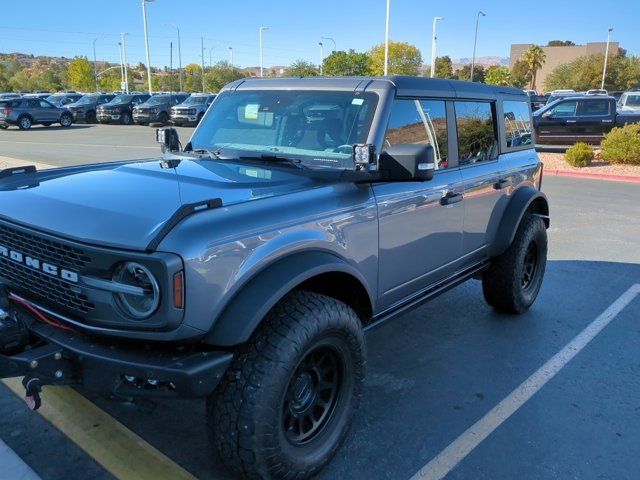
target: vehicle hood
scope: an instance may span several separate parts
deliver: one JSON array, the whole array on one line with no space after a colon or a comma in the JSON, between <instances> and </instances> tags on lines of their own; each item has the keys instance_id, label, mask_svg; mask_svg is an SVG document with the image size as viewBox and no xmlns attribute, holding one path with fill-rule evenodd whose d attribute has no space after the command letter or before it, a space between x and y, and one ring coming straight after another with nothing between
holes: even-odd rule
<instances>
[{"instance_id":1,"label":"vehicle hood","mask_svg":"<svg viewBox=\"0 0 640 480\"><path fill-rule=\"evenodd\" d=\"M0 180L0 218L66 238L91 244L144 251L165 224L182 205L220 198L224 207L311 188L317 183L291 167L267 167L214 160L183 160L172 167L162 166L158 158L144 161L62 168L12 176Z\"/></svg>"},{"instance_id":2,"label":"vehicle hood","mask_svg":"<svg viewBox=\"0 0 640 480\"><path fill-rule=\"evenodd\" d=\"M168 102L155 103L151 103L145 102L139 105L135 108L143 109L162 108L163 108L167 106Z\"/></svg>"},{"instance_id":3,"label":"vehicle hood","mask_svg":"<svg viewBox=\"0 0 640 480\"><path fill-rule=\"evenodd\" d=\"M81 104L77 102L70 103L66 105L65 104L65 108L86 108L97 105L97 99L96 102L87 103L83 103Z\"/></svg>"}]
</instances>

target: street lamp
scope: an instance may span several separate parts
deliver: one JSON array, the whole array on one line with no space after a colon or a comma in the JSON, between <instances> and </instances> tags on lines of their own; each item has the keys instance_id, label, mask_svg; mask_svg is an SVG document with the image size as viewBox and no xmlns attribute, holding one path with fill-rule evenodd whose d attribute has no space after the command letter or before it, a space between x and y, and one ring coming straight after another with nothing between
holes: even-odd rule
<instances>
[{"instance_id":1,"label":"street lamp","mask_svg":"<svg viewBox=\"0 0 640 480\"><path fill-rule=\"evenodd\" d=\"M386 5L386 19L385 40L384 63L384 76L388 75L389 48L389 32L390 10L390 0L387 0Z\"/></svg>"},{"instance_id":2,"label":"street lamp","mask_svg":"<svg viewBox=\"0 0 640 480\"><path fill-rule=\"evenodd\" d=\"M602 78L601 85L601 89L605 89L604 88L606 73L608 59L610 40L610 35L613 30L613 28L609 28L608 30L607 39L606 49L604 63Z\"/></svg>"},{"instance_id":3,"label":"street lamp","mask_svg":"<svg viewBox=\"0 0 640 480\"><path fill-rule=\"evenodd\" d=\"M260 76L262 79L263 75L263 71L264 67L263 60L263 50L262 37L263 31L267 30L270 28L268 27L261 26L259 29L259 40L260 60Z\"/></svg>"},{"instance_id":4,"label":"street lamp","mask_svg":"<svg viewBox=\"0 0 640 480\"><path fill-rule=\"evenodd\" d=\"M324 43L320 42L318 44L320 48L320 68L319 68L321 77L323 74L323 65L324 59L323 44Z\"/></svg>"},{"instance_id":5,"label":"street lamp","mask_svg":"<svg viewBox=\"0 0 640 480\"><path fill-rule=\"evenodd\" d=\"M177 25L169 23L168 24L164 24L164 26L171 26L175 28L177 32L178 44L179 66L179 79L180 91L183 91L183 75L182 71L181 52L181 46L180 31Z\"/></svg>"},{"instance_id":6,"label":"street lamp","mask_svg":"<svg viewBox=\"0 0 640 480\"><path fill-rule=\"evenodd\" d=\"M126 55L126 40L125 40L127 33L123 32L121 35L122 51L123 55L124 75L125 91L128 95L129 92L128 73L128 67Z\"/></svg>"},{"instance_id":7,"label":"street lamp","mask_svg":"<svg viewBox=\"0 0 640 480\"><path fill-rule=\"evenodd\" d=\"M230 60L231 66L233 69L234 65L233 50L233 47L229 46L228 49L230 53Z\"/></svg>"},{"instance_id":8,"label":"street lamp","mask_svg":"<svg viewBox=\"0 0 640 480\"><path fill-rule=\"evenodd\" d=\"M150 3L155 0L142 0L143 23L144 29L145 40L146 56L147 67L148 85L149 94L151 95L153 94L152 85L152 78L151 73L150 58L148 36L147 24L146 7L146 3Z\"/></svg>"},{"instance_id":9,"label":"street lamp","mask_svg":"<svg viewBox=\"0 0 640 480\"><path fill-rule=\"evenodd\" d=\"M474 43L473 53L471 69L471 76L470 81L473 81L473 76L475 64L476 47L477 43L478 28L480 15L481 16L486 16L486 14L481 11L478 11L476 22L475 32Z\"/></svg>"},{"instance_id":10,"label":"street lamp","mask_svg":"<svg viewBox=\"0 0 640 480\"><path fill-rule=\"evenodd\" d=\"M430 76L432 79L435 75L436 48L437 37L436 34L436 22L445 18L443 17L434 17L433 21L432 38L432 44L431 63L431 67Z\"/></svg>"},{"instance_id":11,"label":"street lamp","mask_svg":"<svg viewBox=\"0 0 640 480\"><path fill-rule=\"evenodd\" d=\"M93 41L93 46L94 66L94 76L96 92L100 91L99 90L98 80L97 69L96 48L96 41L100 38L95 38Z\"/></svg>"},{"instance_id":12,"label":"street lamp","mask_svg":"<svg viewBox=\"0 0 640 480\"><path fill-rule=\"evenodd\" d=\"M121 85L120 89L122 90L124 86L124 66L122 48L122 42L118 42L119 51L120 65L121 81Z\"/></svg>"},{"instance_id":13,"label":"street lamp","mask_svg":"<svg viewBox=\"0 0 640 480\"><path fill-rule=\"evenodd\" d=\"M336 43L334 39L330 37L321 37L321 40L328 40L332 42L334 46L332 53L335 53L337 51L337 47Z\"/></svg>"}]
</instances>

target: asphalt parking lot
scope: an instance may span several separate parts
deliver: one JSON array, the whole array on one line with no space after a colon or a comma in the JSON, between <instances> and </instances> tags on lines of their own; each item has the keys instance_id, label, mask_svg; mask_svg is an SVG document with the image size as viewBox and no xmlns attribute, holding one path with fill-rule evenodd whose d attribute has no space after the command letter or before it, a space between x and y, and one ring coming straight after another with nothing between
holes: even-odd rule
<instances>
[{"instance_id":1,"label":"asphalt parking lot","mask_svg":"<svg viewBox=\"0 0 640 480\"><path fill-rule=\"evenodd\" d=\"M437 457L440 465L451 465L447 479L636 479L640 477L640 290L633 286L640 283L640 185L547 176L542 183L551 203L552 226L549 232L549 262L541 294L531 310L520 318L496 314L484 303L479 282L467 282L419 309L368 333L368 372L363 405L341 451L319 479L410 479ZM81 394L198 479L229 479L228 474L218 465L208 444L203 421L204 401L165 401L127 404ZM36 127L30 132L0 131L0 155L58 165L152 156L158 151L150 127L91 126L69 130ZM0 438L44 479L75 478L113 478L114 471L92 458L101 445L80 448L47 419L26 409L22 401L4 386L0 384ZM572 356L561 355L553 375L543 368L544 383L524 385L533 396L525 402L518 387L575 339L583 339L569 349ZM603 329L597 332L591 327L595 319ZM180 129L183 145L189 130ZM423 478L439 478L431 473L428 468ZM584 331L593 333L585 344ZM68 425L82 421L66 418ZM100 436L103 443L115 440Z\"/></svg>"}]
</instances>

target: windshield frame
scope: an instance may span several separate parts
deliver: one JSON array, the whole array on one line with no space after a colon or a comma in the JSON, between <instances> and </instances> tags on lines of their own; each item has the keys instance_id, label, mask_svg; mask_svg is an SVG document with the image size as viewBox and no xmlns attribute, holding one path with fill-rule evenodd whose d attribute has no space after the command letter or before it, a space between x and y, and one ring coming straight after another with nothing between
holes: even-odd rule
<instances>
[{"instance_id":1,"label":"windshield frame","mask_svg":"<svg viewBox=\"0 0 640 480\"><path fill-rule=\"evenodd\" d=\"M356 169L352 148L353 144L362 144L369 143L371 138L379 108L384 100L378 91L356 92L352 90L293 89L281 90L248 89L221 92L215 99L210 109L192 135L189 144L190 148L195 151L211 151L225 158L237 158L242 157L255 159L277 157L299 163L303 166L318 169L342 171ZM344 95L346 102L351 97L351 105L366 105L367 109L362 124L362 130L358 142L341 145L332 150L306 149L283 145L268 145L231 143L209 144L200 142L199 134L211 125L212 119L223 107L219 104L225 102L230 96L258 96L272 93L290 96L301 95L327 95L327 103L332 102L331 95ZM360 111L356 111L352 126L357 124ZM363 99L363 103L352 103L356 99ZM322 100L314 106L322 107ZM347 154L347 145L349 149Z\"/></svg>"}]
</instances>

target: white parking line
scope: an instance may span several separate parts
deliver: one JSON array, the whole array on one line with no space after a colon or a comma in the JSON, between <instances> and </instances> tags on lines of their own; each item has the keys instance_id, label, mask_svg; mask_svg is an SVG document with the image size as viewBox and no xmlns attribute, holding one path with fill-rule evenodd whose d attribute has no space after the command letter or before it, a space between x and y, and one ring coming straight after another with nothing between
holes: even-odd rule
<instances>
[{"instance_id":1,"label":"white parking line","mask_svg":"<svg viewBox=\"0 0 640 480\"><path fill-rule=\"evenodd\" d=\"M40 477L25 463L0 439L0 463L2 470L0 474L0 478L15 480L40 480Z\"/></svg>"},{"instance_id":2,"label":"white parking line","mask_svg":"<svg viewBox=\"0 0 640 480\"><path fill-rule=\"evenodd\" d=\"M474 449L506 420L521 407L565 366L605 328L616 316L640 294L640 284L634 284L568 344L483 417L468 429L413 476L410 480L438 480L443 478L454 468Z\"/></svg>"}]
</instances>

